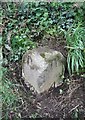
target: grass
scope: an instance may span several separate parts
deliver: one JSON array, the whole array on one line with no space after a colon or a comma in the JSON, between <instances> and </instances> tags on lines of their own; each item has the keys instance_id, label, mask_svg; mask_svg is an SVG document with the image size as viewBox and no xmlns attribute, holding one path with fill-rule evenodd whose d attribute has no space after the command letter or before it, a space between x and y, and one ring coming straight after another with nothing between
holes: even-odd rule
<instances>
[{"instance_id":1,"label":"grass","mask_svg":"<svg viewBox=\"0 0 85 120\"><path fill-rule=\"evenodd\" d=\"M85 65L85 28L83 27L79 24L77 27L73 27L73 26L66 32L65 33L66 40L67 44L66 48L68 49L68 54L67 58L68 68L69 74L76 73L74 72L78 73L84 69Z\"/></svg>"},{"instance_id":2,"label":"grass","mask_svg":"<svg viewBox=\"0 0 85 120\"><path fill-rule=\"evenodd\" d=\"M19 97L16 86L6 77L7 69L6 68L2 68L3 73L2 80L2 84L0 84L0 94L2 98L2 119L8 120L10 115L10 119L12 117L11 114L12 112L13 114L16 110L18 99Z\"/></svg>"}]
</instances>

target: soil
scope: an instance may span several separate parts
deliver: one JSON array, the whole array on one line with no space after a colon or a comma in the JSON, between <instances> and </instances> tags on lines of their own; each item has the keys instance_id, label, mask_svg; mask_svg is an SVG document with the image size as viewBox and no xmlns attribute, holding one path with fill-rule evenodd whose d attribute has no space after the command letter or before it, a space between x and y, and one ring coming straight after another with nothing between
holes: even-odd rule
<instances>
[{"instance_id":1,"label":"soil","mask_svg":"<svg viewBox=\"0 0 85 120\"><path fill-rule=\"evenodd\" d=\"M15 110L18 112L14 113L15 114L19 113L22 119L25 120L25 119L29 120L29 118L40 118L44 120L46 118L54 118L60 120L71 120L84 120L85 118L85 78L80 75L74 75L69 77L67 71L65 72L65 76L63 84L56 88L54 87L52 87L47 91L41 94L37 94L36 91L34 91L33 87L30 85L27 86L24 82L21 72L21 61L18 62L14 63L13 62L9 64L10 74L8 75L11 80L14 79L16 79L15 83L21 85L17 88L19 88L19 92L21 96L22 100L17 103L20 104L16 106L20 106ZM37 45L48 45L49 47L59 51L66 57L67 55L67 50L65 49L66 43L65 45L65 40L62 40L58 38L57 39L53 38L48 39L48 37L44 43L43 42L43 41ZM15 115L12 115L12 116L13 117Z\"/></svg>"}]
</instances>

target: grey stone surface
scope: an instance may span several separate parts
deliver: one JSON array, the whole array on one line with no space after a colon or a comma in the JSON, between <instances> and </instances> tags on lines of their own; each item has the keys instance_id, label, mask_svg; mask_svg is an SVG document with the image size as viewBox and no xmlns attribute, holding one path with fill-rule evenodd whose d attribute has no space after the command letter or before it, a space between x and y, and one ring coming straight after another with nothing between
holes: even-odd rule
<instances>
[{"instance_id":1,"label":"grey stone surface","mask_svg":"<svg viewBox=\"0 0 85 120\"><path fill-rule=\"evenodd\" d=\"M22 61L22 76L24 77L26 85L28 83L30 83L38 93L41 93L47 90L52 86L55 81L56 85L57 86L58 86L62 83L62 79L61 77L64 73L65 58L63 56L60 52L54 50L47 47L40 47L32 50L28 50L23 56Z\"/></svg>"}]
</instances>

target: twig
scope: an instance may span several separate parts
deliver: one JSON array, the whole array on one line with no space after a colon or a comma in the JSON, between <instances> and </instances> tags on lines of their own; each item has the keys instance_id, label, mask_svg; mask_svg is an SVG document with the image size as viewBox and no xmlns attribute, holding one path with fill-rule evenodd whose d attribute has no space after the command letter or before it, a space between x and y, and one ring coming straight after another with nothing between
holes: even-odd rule
<instances>
[{"instance_id":1,"label":"twig","mask_svg":"<svg viewBox=\"0 0 85 120\"><path fill-rule=\"evenodd\" d=\"M76 48L78 50L78 49L83 50L85 49L85 48L75 47L77 48L73 47L67 46L64 47L66 48L75 50Z\"/></svg>"},{"instance_id":2,"label":"twig","mask_svg":"<svg viewBox=\"0 0 85 120\"><path fill-rule=\"evenodd\" d=\"M70 97L69 98L73 95L71 94L75 92L75 90L76 90L82 85L79 85L79 86L73 89L72 91L70 90L71 91L69 95Z\"/></svg>"},{"instance_id":3,"label":"twig","mask_svg":"<svg viewBox=\"0 0 85 120\"><path fill-rule=\"evenodd\" d=\"M68 113L70 113L80 106L80 104L78 104L78 105L71 109Z\"/></svg>"}]
</instances>

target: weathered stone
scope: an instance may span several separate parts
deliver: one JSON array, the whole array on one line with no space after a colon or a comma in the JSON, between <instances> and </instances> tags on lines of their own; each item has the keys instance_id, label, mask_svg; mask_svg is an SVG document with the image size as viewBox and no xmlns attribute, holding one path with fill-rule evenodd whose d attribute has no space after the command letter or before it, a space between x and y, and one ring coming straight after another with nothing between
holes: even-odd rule
<instances>
[{"instance_id":1,"label":"weathered stone","mask_svg":"<svg viewBox=\"0 0 85 120\"><path fill-rule=\"evenodd\" d=\"M33 86L38 93L44 92L44 91L49 89L53 84L55 82L57 86L61 84L62 82L61 76L64 74L64 69L65 59L61 53L52 49L50 49L47 47L40 47L32 50L28 50L23 56L22 61L22 74L25 79L25 82L26 84L29 83Z\"/></svg>"}]
</instances>

